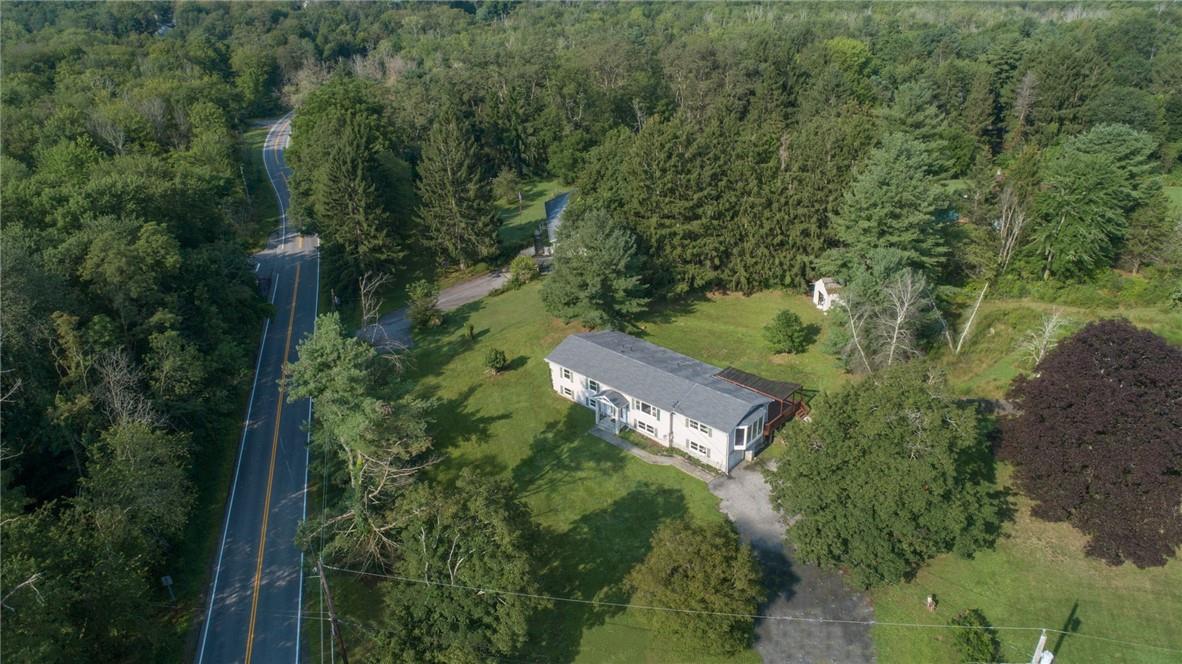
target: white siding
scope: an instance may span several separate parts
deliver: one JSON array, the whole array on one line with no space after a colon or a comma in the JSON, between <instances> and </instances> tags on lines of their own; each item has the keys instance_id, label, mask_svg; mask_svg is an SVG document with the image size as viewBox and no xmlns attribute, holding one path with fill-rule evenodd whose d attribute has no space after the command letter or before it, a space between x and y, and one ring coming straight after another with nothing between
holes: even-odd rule
<instances>
[{"instance_id":1,"label":"white siding","mask_svg":"<svg viewBox=\"0 0 1182 664\"><path fill-rule=\"evenodd\" d=\"M734 450L734 429L724 430L708 425L710 435L688 426L688 417L658 408L660 417L647 414L633 404L637 398L600 381L599 390L615 389L628 399L629 403L625 423L631 429L666 446L671 446L686 453L705 464L727 471L743 460L746 450ZM564 377L564 367L549 362L553 390L562 396L587 408L586 399L596 393L588 387L588 377L569 370L570 378ZM762 415L766 420L767 410L765 406L753 410L736 426L751 425ZM760 430L749 442L747 448L751 449L754 442L758 448ZM655 436L648 431L640 428L637 423L644 423L657 431ZM566 396L564 389L569 390L573 396Z\"/></svg>"},{"instance_id":2,"label":"white siding","mask_svg":"<svg viewBox=\"0 0 1182 664\"><path fill-rule=\"evenodd\" d=\"M710 430L709 436L698 429L691 428L688 424L689 418L676 413L673 417L673 446L689 454L703 463L725 470L730 470L726 465L729 449L729 433L707 425ZM710 451L708 456L690 444L704 447Z\"/></svg>"}]
</instances>

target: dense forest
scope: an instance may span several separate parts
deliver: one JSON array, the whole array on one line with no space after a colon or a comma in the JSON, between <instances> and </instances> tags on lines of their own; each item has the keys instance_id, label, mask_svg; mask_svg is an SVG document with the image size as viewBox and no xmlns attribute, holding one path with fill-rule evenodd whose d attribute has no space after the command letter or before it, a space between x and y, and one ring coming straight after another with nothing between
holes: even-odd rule
<instances>
[{"instance_id":1,"label":"dense forest","mask_svg":"<svg viewBox=\"0 0 1182 664\"><path fill-rule=\"evenodd\" d=\"M194 520L206 460L233 446L257 332L268 309L256 288L248 253L260 240L252 205L270 192L246 190L238 141L254 120L293 110L293 217L323 238L326 281L349 296L368 272L400 273L411 258L426 255L449 270L500 259L493 183L553 176L579 191L568 246L586 246L585 264L605 279L574 278L558 263L542 294L557 315L598 325L623 325L647 303L707 290L798 289L824 275L846 283L845 334L833 344L851 371L875 371L953 336L950 312L969 308L978 293L1075 297L1078 285L1117 285L1128 272L1150 276L1127 296L1152 304L1182 303L1182 234L1164 188L1182 184L1182 13L1168 3L1127 5L531 4L492 1L439 3L4 3L0 82L3 305L0 309L4 551L0 579L6 654L23 661L152 661L176 656L178 615L158 579L172 573L199 590L208 552L185 549L213 519ZM498 524L527 521L500 488L480 486L460 514L494 503ZM490 652L508 653L523 639L525 618L517 615L507 637ZM389 455L410 467L427 444L417 430L401 433L421 446ZM383 639L409 648L398 617L425 618L393 612ZM578 300L591 280L603 285L610 308ZM347 345L338 329L321 343ZM426 488L404 499L430 504ZM894 337L874 329L895 319Z\"/></svg>"}]
</instances>

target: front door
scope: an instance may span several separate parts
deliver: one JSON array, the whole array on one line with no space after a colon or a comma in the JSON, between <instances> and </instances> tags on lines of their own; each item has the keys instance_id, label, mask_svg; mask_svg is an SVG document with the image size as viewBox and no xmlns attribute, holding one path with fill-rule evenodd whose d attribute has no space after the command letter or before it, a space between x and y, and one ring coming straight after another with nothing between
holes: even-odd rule
<instances>
[{"instance_id":1,"label":"front door","mask_svg":"<svg viewBox=\"0 0 1182 664\"><path fill-rule=\"evenodd\" d=\"M597 423L605 428L613 429L617 418L616 413L617 411L615 407L601 399L596 401L597 417Z\"/></svg>"}]
</instances>

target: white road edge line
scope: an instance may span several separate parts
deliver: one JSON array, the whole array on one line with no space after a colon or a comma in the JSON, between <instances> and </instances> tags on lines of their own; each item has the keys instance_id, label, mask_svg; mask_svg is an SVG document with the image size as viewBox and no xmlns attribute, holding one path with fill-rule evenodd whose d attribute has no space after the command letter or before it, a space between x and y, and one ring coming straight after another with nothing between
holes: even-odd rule
<instances>
[{"instance_id":1,"label":"white road edge line","mask_svg":"<svg viewBox=\"0 0 1182 664\"><path fill-rule=\"evenodd\" d=\"M234 503L246 438L250 425L254 399L257 388L259 373L269 327L270 317L265 321L263 334L260 340L254 376L240 443L230 495L224 519L223 533L219 546L218 558L206 613L197 660L197 664L202 664L212 617L212 611L217 595L217 590L224 553L226 540ZM277 270L272 290L271 303L273 303L279 280ZM280 123L276 123L268 133L264 146L270 141L272 135ZM270 178L270 170L266 168L265 149L264 151L264 165Z\"/></svg>"},{"instance_id":2,"label":"white road edge line","mask_svg":"<svg viewBox=\"0 0 1182 664\"><path fill-rule=\"evenodd\" d=\"M197 660L198 664L202 663L212 615L212 610L217 594L217 589L231 514L233 509L234 501L245 444L245 440L250 424L254 399L258 381L259 370L269 328L270 319L266 319L256 362L256 368L249 401L247 414L244 422L238 457L228 505L224 522L223 533L219 547L218 561L215 570L215 576L210 594L201 644Z\"/></svg>"}]
</instances>

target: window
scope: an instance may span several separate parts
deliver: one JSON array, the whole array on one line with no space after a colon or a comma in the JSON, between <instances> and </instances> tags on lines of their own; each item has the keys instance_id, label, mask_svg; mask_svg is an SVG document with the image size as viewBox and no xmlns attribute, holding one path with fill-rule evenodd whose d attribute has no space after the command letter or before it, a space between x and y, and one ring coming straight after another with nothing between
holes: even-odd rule
<instances>
[{"instance_id":1,"label":"window","mask_svg":"<svg viewBox=\"0 0 1182 664\"><path fill-rule=\"evenodd\" d=\"M592 380L588 380L587 385L588 389L594 392L598 392L600 389L600 384L596 381Z\"/></svg>"},{"instance_id":2,"label":"window","mask_svg":"<svg viewBox=\"0 0 1182 664\"><path fill-rule=\"evenodd\" d=\"M563 379L568 381L572 380L572 374L570 370L566 368L561 368L561 375Z\"/></svg>"},{"instance_id":3,"label":"window","mask_svg":"<svg viewBox=\"0 0 1182 664\"><path fill-rule=\"evenodd\" d=\"M595 398L588 394L585 398L585 404L589 407L595 409L596 405Z\"/></svg>"},{"instance_id":4,"label":"window","mask_svg":"<svg viewBox=\"0 0 1182 664\"><path fill-rule=\"evenodd\" d=\"M661 411L653 406L638 399L633 399L633 407L643 413L660 419L661 415Z\"/></svg>"},{"instance_id":5,"label":"window","mask_svg":"<svg viewBox=\"0 0 1182 664\"><path fill-rule=\"evenodd\" d=\"M751 427L751 432L750 436L752 440L762 437L765 424L764 417L761 415Z\"/></svg>"},{"instance_id":6,"label":"window","mask_svg":"<svg viewBox=\"0 0 1182 664\"><path fill-rule=\"evenodd\" d=\"M641 421L636 421L636 428L640 431L647 434L652 437L656 438L658 435L656 428L649 424L645 422Z\"/></svg>"},{"instance_id":7,"label":"window","mask_svg":"<svg viewBox=\"0 0 1182 664\"><path fill-rule=\"evenodd\" d=\"M573 392L570 388L566 387L562 387L561 390L562 394L568 398L574 398Z\"/></svg>"},{"instance_id":8,"label":"window","mask_svg":"<svg viewBox=\"0 0 1182 664\"><path fill-rule=\"evenodd\" d=\"M734 450L745 450L748 442L748 426L740 426L734 430Z\"/></svg>"},{"instance_id":9,"label":"window","mask_svg":"<svg viewBox=\"0 0 1182 664\"><path fill-rule=\"evenodd\" d=\"M690 450L707 458L710 458L710 449L691 440L687 440L687 445Z\"/></svg>"},{"instance_id":10,"label":"window","mask_svg":"<svg viewBox=\"0 0 1182 664\"><path fill-rule=\"evenodd\" d=\"M687 427L696 430L708 436L712 434L711 428L701 423L686 417Z\"/></svg>"}]
</instances>

